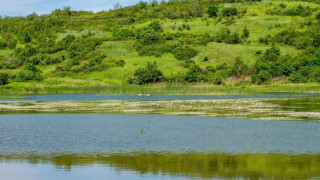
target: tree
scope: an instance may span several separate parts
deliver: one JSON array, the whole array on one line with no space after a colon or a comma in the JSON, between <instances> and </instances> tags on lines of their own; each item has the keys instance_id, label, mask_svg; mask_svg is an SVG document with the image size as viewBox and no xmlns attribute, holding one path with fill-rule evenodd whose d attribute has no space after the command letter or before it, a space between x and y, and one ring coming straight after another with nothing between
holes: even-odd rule
<instances>
[{"instance_id":1,"label":"tree","mask_svg":"<svg viewBox=\"0 0 320 180\"><path fill-rule=\"evenodd\" d=\"M289 79L291 82L298 83L305 83L307 81L305 77L303 76L298 72L293 72L295 73L292 73Z\"/></svg>"},{"instance_id":2,"label":"tree","mask_svg":"<svg viewBox=\"0 0 320 180\"><path fill-rule=\"evenodd\" d=\"M280 56L280 49L276 47L272 46L274 47L270 47L272 48L266 50L263 57L266 62L271 62L269 61L273 62L272 61L274 62L278 60Z\"/></svg>"},{"instance_id":3,"label":"tree","mask_svg":"<svg viewBox=\"0 0 320 180\"><path fill-rule=\"evenodd\" d=\"M208 16L209 14L209 17L217 17L218 15L219 10L217 6L213 5L211 7L210 5L207 11Z\"/></svg>"},{"instance_id":4,"label":"tree","mask_svg":"<svg viewBox=\"0 0 320 180\"><path fill-rule=\"evenodd\" d=\"M197 65L192 65L187 73L185 77L185 80L188 82L199 82L200 80L200 70L201 70L199 66Z\"/></svg>"},{"instance_id":5,"label":"tree","mask_svg":"<svg viewBox=\"0 0 320 180\"><path fill-rule=\"evenodd\" d=\"M159 70L157 65L155 61L153 63L149 62L148 62L146 67L137 69L134 74L134 77L128 81L131 83L136 84L144 84L153 83L161 81L162 78L163 80L163 74L161 70Z\"/></svg>"},{"instance_id":6,"label":"tree","mask_svg":"<svg viewBox=\"0 0 320 180\"><path fill-rule=\"evenodd\" d=\"M260 71L258 75L256 75L252 76L252 81L258 84L262 84L267 82L271 80L272 76L268 71L263 70L261 71Z\"/></svg>"},{"instance_id":7,"label":"tree","mask_svg":"<svg viewBox=\"0 0 320 180\"><path fill-rule=\"evenodd\" d=\"M8 84L9 75L5 73L0 73L0 85L2 86Z\"/></svg>"}]
</instances>

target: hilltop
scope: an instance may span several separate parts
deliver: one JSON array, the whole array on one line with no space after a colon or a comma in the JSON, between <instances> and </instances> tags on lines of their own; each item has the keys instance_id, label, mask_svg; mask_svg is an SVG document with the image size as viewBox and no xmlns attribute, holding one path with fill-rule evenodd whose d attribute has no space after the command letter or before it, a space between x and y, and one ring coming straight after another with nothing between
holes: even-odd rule
<instances>
[{"instance_id":1,"label":"hilltop","mask_svg":"<svg viewBox=\"0 0 320 180\"><path fill-rule=\"evenodd\" d=\"M291 84L299 83L306 87L319 91L320 73L320 6L317 1L244 1L222 0L173 0L160 2L154 1L149 3L141 2L135 5L127 7L116 6L111 10L94 13L86 11L74 11L69 7L57 9L46 15L31 14L25 17L1 17L0 22L0 93L4 93L69 92L94 92L103 91L107 87L113 87L112 92L135 92L129 89L133 87L141 91L145 88L169 87L218 86L223 90L229 90L235 87L251 87L257 88L276 87L287 88L294 91L296 87L302 86Z\"/></svg>"}]
</instances>

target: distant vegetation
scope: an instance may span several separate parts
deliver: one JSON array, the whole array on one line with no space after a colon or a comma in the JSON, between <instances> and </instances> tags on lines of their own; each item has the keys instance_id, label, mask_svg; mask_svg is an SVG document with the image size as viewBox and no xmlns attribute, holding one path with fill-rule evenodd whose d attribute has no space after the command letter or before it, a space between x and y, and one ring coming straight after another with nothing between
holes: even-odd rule
<instances>
[{"instance_id":1,"label":"distant vegetation","mask_svg":"<svg viewBox=\"0 0 320 180\"><path fill-rule=\"evenodd\" d=\"M320 82L320 13L318 1L244 1L222 0L171 0L162 2L153 1L149 3L141 2L133 6L123 7L119 4L113 9L96 13L85 11L72 11L70 7L55 10L49 14L40 16L34 13L24 17L0 17L0 85L10 89L19 86L24 86L29 83L40 84L47 87L64 86L117 85L161 83L172 84L206 83L219 84L237 83L238 85L261 84L268 84L274 82L284 83L289 82L293 83Z\"/></svg>"}]
</instances>

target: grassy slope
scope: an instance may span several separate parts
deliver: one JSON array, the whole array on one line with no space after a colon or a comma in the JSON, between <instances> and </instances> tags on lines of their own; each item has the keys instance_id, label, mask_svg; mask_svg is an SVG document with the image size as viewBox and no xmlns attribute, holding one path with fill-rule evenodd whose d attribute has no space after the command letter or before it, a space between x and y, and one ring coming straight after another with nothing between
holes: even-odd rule
<instances>
[{"instance_id":1,"label":"grassy slope","mask_svg":"<svg viewBox=\"0 0 320 180\"><path fill-rule=\"evenodd\" d=\"M253 65L257 58L256 51L260 50L264 50L270 47L270 45L260 45L257 38L266 36L269 34L274 34L284 29L290 28L303 29L299 24L307 21L309 17L276 16L266 15L267 10L275 7L279 7L279 3L285 3L287 8L295 7L299 5L308 6L316 9L319 5L302 2L272 1L274 2L266 2L227 4L219 5L224 7L231 6L237 6L238 9L247 9L246 15L241 18L236 18L236 22L227 27L233 32L242 33L242 30L246 25L250 32L250 36L246 42L242 44L234 45L219 43L210 43L206 46L195 46L199 51L198 55L194 58L195 62L202 67L219 65L224 62L233 63L236 57L240 57L247 65ZM126 41L105 41L97 50L105 53L106 55L123 59L126 63L124 67L114 67L103 71L99 71L88 73L69 73L65 74L53 73L56 65L44 66L39 66L43 73L44 81L39 84L37 82L23 83L12 83L7 86L22 90L27 86L31 87L35 86L39 88L48 87L77 87L100 86L128 86L127 80L137 68L144 66L149 61L156 61L166 77L172 74L183 74L188 70L180 66L181 62L175 59L172 54L167 54L160 57L146 56L139 56L135 50L133 39ZM206 33L214 35L226 26L224 18L220 23L217 19L208 18L205 14L203 18L194 18L187 21L191 26L191 31L183 30L184 33L202 34ZM177 27L181 25L185 22L181 20L161 20L164 31L169 32L179 32ZM280 46L282 54L298 55L299 50L288 46ZM71 34L79 36L89 31L87 30L80 32L72 31L68 31L58 34L59 39ZM92 31L98 36L107 38L112 36L111 32L96 31ZM281 87L276 91L297 90L290 88L282 89L287 85L276 85L273 87ZM0 56L4 56L12 51L0 50ZM136 24L135 28L145 27L149 22L141 24ZM209 58L208 62L202 61L205 56ZM265 87L259 86L260 90ZM312 87L317 85L307 85Z\"/></svg>"}]
</instances>

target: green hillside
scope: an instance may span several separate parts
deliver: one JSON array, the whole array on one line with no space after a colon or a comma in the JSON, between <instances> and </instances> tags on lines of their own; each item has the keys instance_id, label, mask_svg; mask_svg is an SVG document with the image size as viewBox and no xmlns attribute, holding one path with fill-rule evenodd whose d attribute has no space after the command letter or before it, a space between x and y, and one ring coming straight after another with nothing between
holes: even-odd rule
<instances>
[{"instance_id":1,"label":"green hillside","mask_svg":"<svg viewBox=\"0 0 320 180\"><path fill-rule=\"evenodd\" d=\"M243 1L223 0L172 0L160 2L154 1L149 3L141 2L135 5L127 7L116 6L111 10L94 13L86 11L73 11L68 7L58 9L47 15L31 14L25 17L0 17L0 93L17 92L65 92L71 89L87 92L112 87L118 90L125 87L143 88L147 87L198 86L206 85L212 87L223 85L228 89L232 87L244 87L253 86L257 88L276 87L286 88L296 83L306 83L305 87L317 87L320 80L320 6L317 1Z\"/></svg>"}]
</instances>

